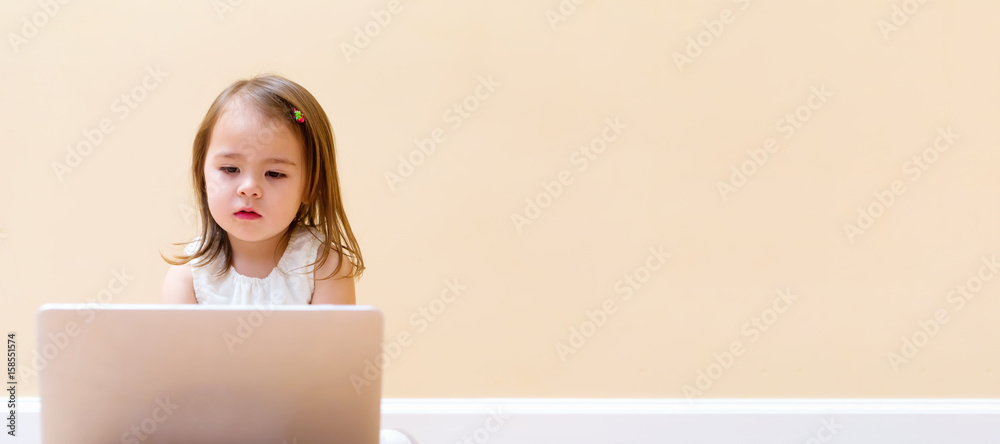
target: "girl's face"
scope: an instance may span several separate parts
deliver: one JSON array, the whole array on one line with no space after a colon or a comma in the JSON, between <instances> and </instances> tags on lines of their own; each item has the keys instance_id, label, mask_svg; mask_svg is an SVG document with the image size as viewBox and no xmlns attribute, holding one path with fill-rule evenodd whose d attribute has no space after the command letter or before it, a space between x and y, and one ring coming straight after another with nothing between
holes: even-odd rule
<instances>
[{"instance_id":1,"label":"girl's face","mask_svg":"<svg viewBox=\"0 0 1000 444\"><path fill-rule=\"evenodd\" d=\"M207 199L212 217L228 234L231 242L236 239L248 242L258 242L282 235L293 219L303 199L305 180L303 175L304 167L303 142L282 122L260 116L256 111L239 104L235 104L222 112L212 131L207 151L204 171Z\"/></svg>"}]
</instances>

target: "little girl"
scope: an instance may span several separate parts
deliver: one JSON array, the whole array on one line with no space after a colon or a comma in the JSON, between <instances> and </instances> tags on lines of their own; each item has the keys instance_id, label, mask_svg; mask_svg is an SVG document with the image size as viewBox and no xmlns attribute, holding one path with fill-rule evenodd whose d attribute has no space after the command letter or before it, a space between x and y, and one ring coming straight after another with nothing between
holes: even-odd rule
<instances>
[{"instance_id":1,"label":"little girl","mask_svg":"<svg viewBox=\"0 0 1000 444\"><path fill-rule=\"evenodd\" d=\"M267 75L234 82L215 99L203 120L194 140L192 171L195 192L201 218L201 236L186 245L183 256L164 258L172 266L163 280L162 303L235 304L356 304L354 282L364 271L362 256L343 208L336 165L333 133L327 116L312 94L296 83L278 76Z\"/></svg>"},{"instance_id":2,"label":"little girl","mask_svg":"<svg viewBox=\"0 0 1000 444\"><path fill-rule=\"evenodd\" d=\"M267 75L234 82L216 98L203 120L194 140L192 173L201 219L201 235L187 245L182 256L164 259L172 265L163 282L161 301L166 304L188 303L245 305L268 304L356 304L354 280L360 277L364 269L362 256L343 208L335 158L334 137L329 120L316 99L299 84L278 76ZM382 429L379 443L413 444L413 440L400 430Z\"/></svg>"}]
</instances>

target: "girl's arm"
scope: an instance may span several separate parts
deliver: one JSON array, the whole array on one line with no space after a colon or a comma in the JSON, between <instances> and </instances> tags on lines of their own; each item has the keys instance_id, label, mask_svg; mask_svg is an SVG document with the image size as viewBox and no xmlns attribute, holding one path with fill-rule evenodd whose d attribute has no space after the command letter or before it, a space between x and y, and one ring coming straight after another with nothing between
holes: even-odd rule
<instances>
[{"instance_id":1,"label":"girl's arm","mask_svg":"<svg viewBox=\"0 0 1000 444\"><path fill-rule=\"evenodd\" d=\"M329 304L356 305L354 278L345 277L350 273L352 266L345 255L339 255L337 251L331 251L330 256L324 265L314 272L314 292L310 304ZM331 274L339 261L344 261L344 264L335 276L328 279L320 279Z\"/></svg>"},{"instance_id":2,"label":"girl's arm","mask_svg":"<svg viewBox=\"0 0 1000 444\"><path fill-rule=\"evenodd\" d=\"M163 284L161 292L161 304L196 304L192 273L189 264L171 266L166 275Z\"/></svg>"}]
</instances>

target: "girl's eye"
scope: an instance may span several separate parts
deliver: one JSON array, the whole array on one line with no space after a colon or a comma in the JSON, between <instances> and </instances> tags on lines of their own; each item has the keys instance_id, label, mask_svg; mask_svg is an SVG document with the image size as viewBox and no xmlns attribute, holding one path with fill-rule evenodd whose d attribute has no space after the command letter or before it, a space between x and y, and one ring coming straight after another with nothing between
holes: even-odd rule
<instances>
[{"instance_id":1,"label":"girl's eye","mask_svg":"<svg viewBox=\"0 0 1000 444\"><path fill-rule=\"evenodd\" d=\"M266 173L267 176L273 178L278 178L283 177L286 175L285 174L278 172L274 171L270 171Z\"/></svg>"},{"instance_id":2,"label":"girl's eye","mask_svg":"<svg viewBox=\"0 0 1000 444\"><path fill-rule=\"evenodd\" d=\"M220 170L224 171L224 172L232 174L232 173L236 173L238 170L238 168L234 167L221 167Z\"/></svg>"}]
</instances>

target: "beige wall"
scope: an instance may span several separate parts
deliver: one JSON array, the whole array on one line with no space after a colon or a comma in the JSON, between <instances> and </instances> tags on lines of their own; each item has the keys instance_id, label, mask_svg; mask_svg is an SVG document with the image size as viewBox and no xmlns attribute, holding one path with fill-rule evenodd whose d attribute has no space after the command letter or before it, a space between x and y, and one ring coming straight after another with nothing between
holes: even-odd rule
<instances>
[{"instance_id":1,"label":"beige wall","mask_svg":"<svg viewBox=\"0 0 1000 444\"><path fill-rule=\"evenodd\" d=\"M0 188L0 329L19 333L22 366L34 345L34 310L46 302L87 302L112 289L112 303L155 303L166 267L157 252L195 234L188 173L194 131L212 99L230 82L259 72L277 72L301 83L317 96L334 122L346 207L369 267L358 287L358 302L383 309L388 339L405 331L412 339L386 369L385 397L683 397L704 371L699 397L1000 397L999 283L982 263L1000 253L998 190L1000 95L999 2L937 0L897 14L898 30L886 30L902 1L781 1L585 2L556 22L557 1L402 1L386 26L348 61L342 49L386 2L306 2L301 6L246 0L230 10L216 10L211 2L69 2L49 19L35 0L0 5L2 132ZM390 186L385 176L436 131L441 144L405 181ZM78 165L58 176L52 168L103 122L108 132ZM891 364L888 353L903 353L903 336L923 343L908 362ZM937 315L948 319L925 344L918 322ZM547 208L528 212L526 205L562 177L568 184L540 199ZM849 235L844 230L868 207L880 217ZM720 20L709 45L696 49L687 39L709 41L703 20ZM38 34L12 44L11 33L21 34L37 12ZM438 299L453 279L467 288L449 303ZM460 120L445 112L463 101L479 107ZM959 305L956 286L979 285L973 299ZM711 364L730 348L738 352L727 370ZM145 97L127 114L119 96ZM482 78L500 83L472 100ZM432 321L419 321L424 306L443 311ZM731 167L755 170L742 186ZM935 160L917 175L913 155ZM124 289L110 282L123 270L130 276ZM36 380L24 384L21 396L37 395ZM651 257L651 248L670 254L662 265ZM696 56L679 67L673 53ZM605 322L590 330L588 312ZM620 134L605 128L609 121L623 124ZM764 315L766 332L751 323ZM627 301L626 274L635 284ZM159 66L164 78L145 77ZM828 98L809 98L823 88ZM572 337L582 327L590 337Z\"/></svg>"}]
</instances>

